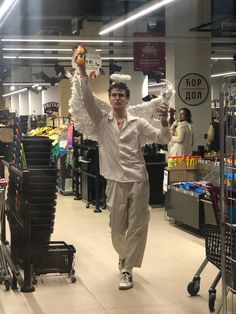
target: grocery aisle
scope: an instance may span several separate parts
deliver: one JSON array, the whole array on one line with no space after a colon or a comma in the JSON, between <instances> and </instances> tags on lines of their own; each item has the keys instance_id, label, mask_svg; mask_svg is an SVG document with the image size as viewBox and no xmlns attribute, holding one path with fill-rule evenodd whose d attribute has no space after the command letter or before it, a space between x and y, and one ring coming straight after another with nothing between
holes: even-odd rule
<instances>
[{"instance_id":1,"label":"grocery aisle","mask_svg":"<svg viewBox=\"0 0 236 314\"><path fill-rule=\"evenodd\" d=\"M75 266L77 281L74 285L64 276L58 276L50 275L39 278L35 292L26 294L12 291L5 291L4 286L0 284L0 314L73 314L77 313L86 314L145 314L149 313L162 314L199 314L208 313L208 289L217 271L215 267L209 264L202 275L201 288L199 296L189 297L185 288L204 258L204 240L171 225L164 218L164 210L159 208L152 209L147 247L142 269L135 269L133 275L135 284L133 289L126 291L118 290L119 279L118 266L118 259L111 245L108 223L108 214L107 209L98 214L93 212L93 208L87 209L84 202L74 200L72 196L64 196L58 194L58 201L53 240L63 240L76 247ZM218 286L218 299L219 299L222 287Z\"/></svg>"}]
</instances>

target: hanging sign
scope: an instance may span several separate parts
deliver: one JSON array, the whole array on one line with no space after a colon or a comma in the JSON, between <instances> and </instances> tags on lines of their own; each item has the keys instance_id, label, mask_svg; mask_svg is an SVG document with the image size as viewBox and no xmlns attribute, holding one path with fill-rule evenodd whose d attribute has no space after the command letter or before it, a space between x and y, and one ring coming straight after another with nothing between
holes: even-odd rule
<instances>
[{"instance_id":1,"label":"hanging sign","mask_svg":"<svg viewBox=\"0 0 236 314\"><path fill-rule=\"evenodd\" d=\"M165 67L165 43L161 42L134 42L133 44L134 58L134 71L144 71L144 72L161 70L164 71Z\"/></svg>"},{"instance_id":2,"label":"hanging sign","mask_svg":"<svg viewBox=\"0 0 236 314\"><path fill-rule=\"evenodd\" d=\"M48 102L44 104L43 103L44 113L57 112L59 111L59 103L57 102Z\"/></svg>"},{"instance_id":3,"label":"hanging sign","mask_svg":"<svg viewBox=\"0 0 236 314\"><path fill-rule=\"evenodd\" d=\"M192 106L196 106L201 104L208 98L209 92L209 86L206 79L201 75L196 73L190 73L186 75L180 80L178 87L178 94L181 100L186 104Z\"/></svg>"},{"instance_id":4,"label":"hanging sign","mask_svg":"<svg viewBox=\"0 0 236 314\"><path fill-rule=\"evenodd\" d=\"M134 71L142 71L147 73L154 71L160 71L165 72L165 45L164 41L157 38L165 36L165 32L134 32L133 35L138 40L133 43L134 59ZM155 40L148 40L148 38L155 38ZM147 38L146 42L142 39ZM142 40L139 40L140 37Z\"/></svg>"}]
</instances>

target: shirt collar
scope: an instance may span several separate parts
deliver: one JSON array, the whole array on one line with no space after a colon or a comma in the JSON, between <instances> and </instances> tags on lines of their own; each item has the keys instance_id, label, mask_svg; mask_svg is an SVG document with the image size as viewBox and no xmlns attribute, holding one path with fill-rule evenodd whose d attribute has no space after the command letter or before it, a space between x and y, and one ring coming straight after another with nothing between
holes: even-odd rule
<instances>
[{"instance_id":1,"label":"shirt collar","mask_svg":"<svg viewBox=\"0 0 236 314\"><path fill-rule=\"evenodd\" d=\"M137 120L137 117L135 117L128 112L130 111L127 111L127 123L131 121ZM112 121L114 119L113 115L113 111L111 110L112 111L108 112L108 120Z\"/></svg>"}]
</instances>

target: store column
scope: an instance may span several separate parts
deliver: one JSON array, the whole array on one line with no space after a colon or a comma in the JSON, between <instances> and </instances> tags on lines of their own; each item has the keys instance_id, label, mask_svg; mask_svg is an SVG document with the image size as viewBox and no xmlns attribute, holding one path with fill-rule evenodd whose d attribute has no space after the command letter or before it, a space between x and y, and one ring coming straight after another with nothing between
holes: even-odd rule
<instances>
[{"instance_id":1,"label":"store column","mask_svg":"<svg viewBox=\"0 0 236 314\"><path fill-rule=\"evenodd\" d=\"M19 113L19 94L15 94L11 96L10 99L10 103L11 105L9 109L11 109L9 110L13 112L17 112L18 115Z\"/></svg>"},{"instance_id":2,"label":"store column","mask_svg":"<svg viewBox=\"0 0 236 314\"><path fill-rule=\"evenodd\" d=\"M41 103L42 105L42 94L41 92L37 94L35 92L29 91L29 112L30 114L41 115L43 113Z\"/></svg>"},{"instance_id":3,"label":"store column","mask_svg":"<svg viewBox=\"0 0 236 314\"><path fill-rule=\"evenodd\" d=\"M210 33L200 32L193 32L189 30L210 20L210 6L209 1L200 0L185 1L177 2L166 8L166 75L167 79L174 83L176 94L173 100L177 113L180 108L185 107L191 110L192 114L194 139L194 150L199 145L205 145L206 141L203 136L207 132L211 117L210 83L211 65L211 42Z\"/></svg>"},{"instance_id":4,"label":"store column","mask_svg":"<svg viewBox=\"0 0 236 314\"><path fill-rule=\"evenodd\" d=\"M19 116L24 115L28 115L29 113L29 93L26 89L26 91L19 93Z\"/></svg>"}]
</instances>

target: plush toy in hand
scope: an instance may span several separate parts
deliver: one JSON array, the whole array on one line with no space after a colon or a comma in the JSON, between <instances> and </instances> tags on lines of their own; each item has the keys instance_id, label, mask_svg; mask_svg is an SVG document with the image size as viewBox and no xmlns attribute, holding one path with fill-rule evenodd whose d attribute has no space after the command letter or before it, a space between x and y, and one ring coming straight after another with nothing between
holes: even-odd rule
<instances>
[{"instance_id":1,"label":"plush toy in hand","mask_svg":"<svg viewBox=\"0 0 236 314\"><path fill-rule=\"evenodd\" d=\"M85 63L85 59L87 51L84 46L80 45L78 45L78 46L75 50L76 55L74 60L77 65L80 65Z\"/></svg>"}]
</instances>

